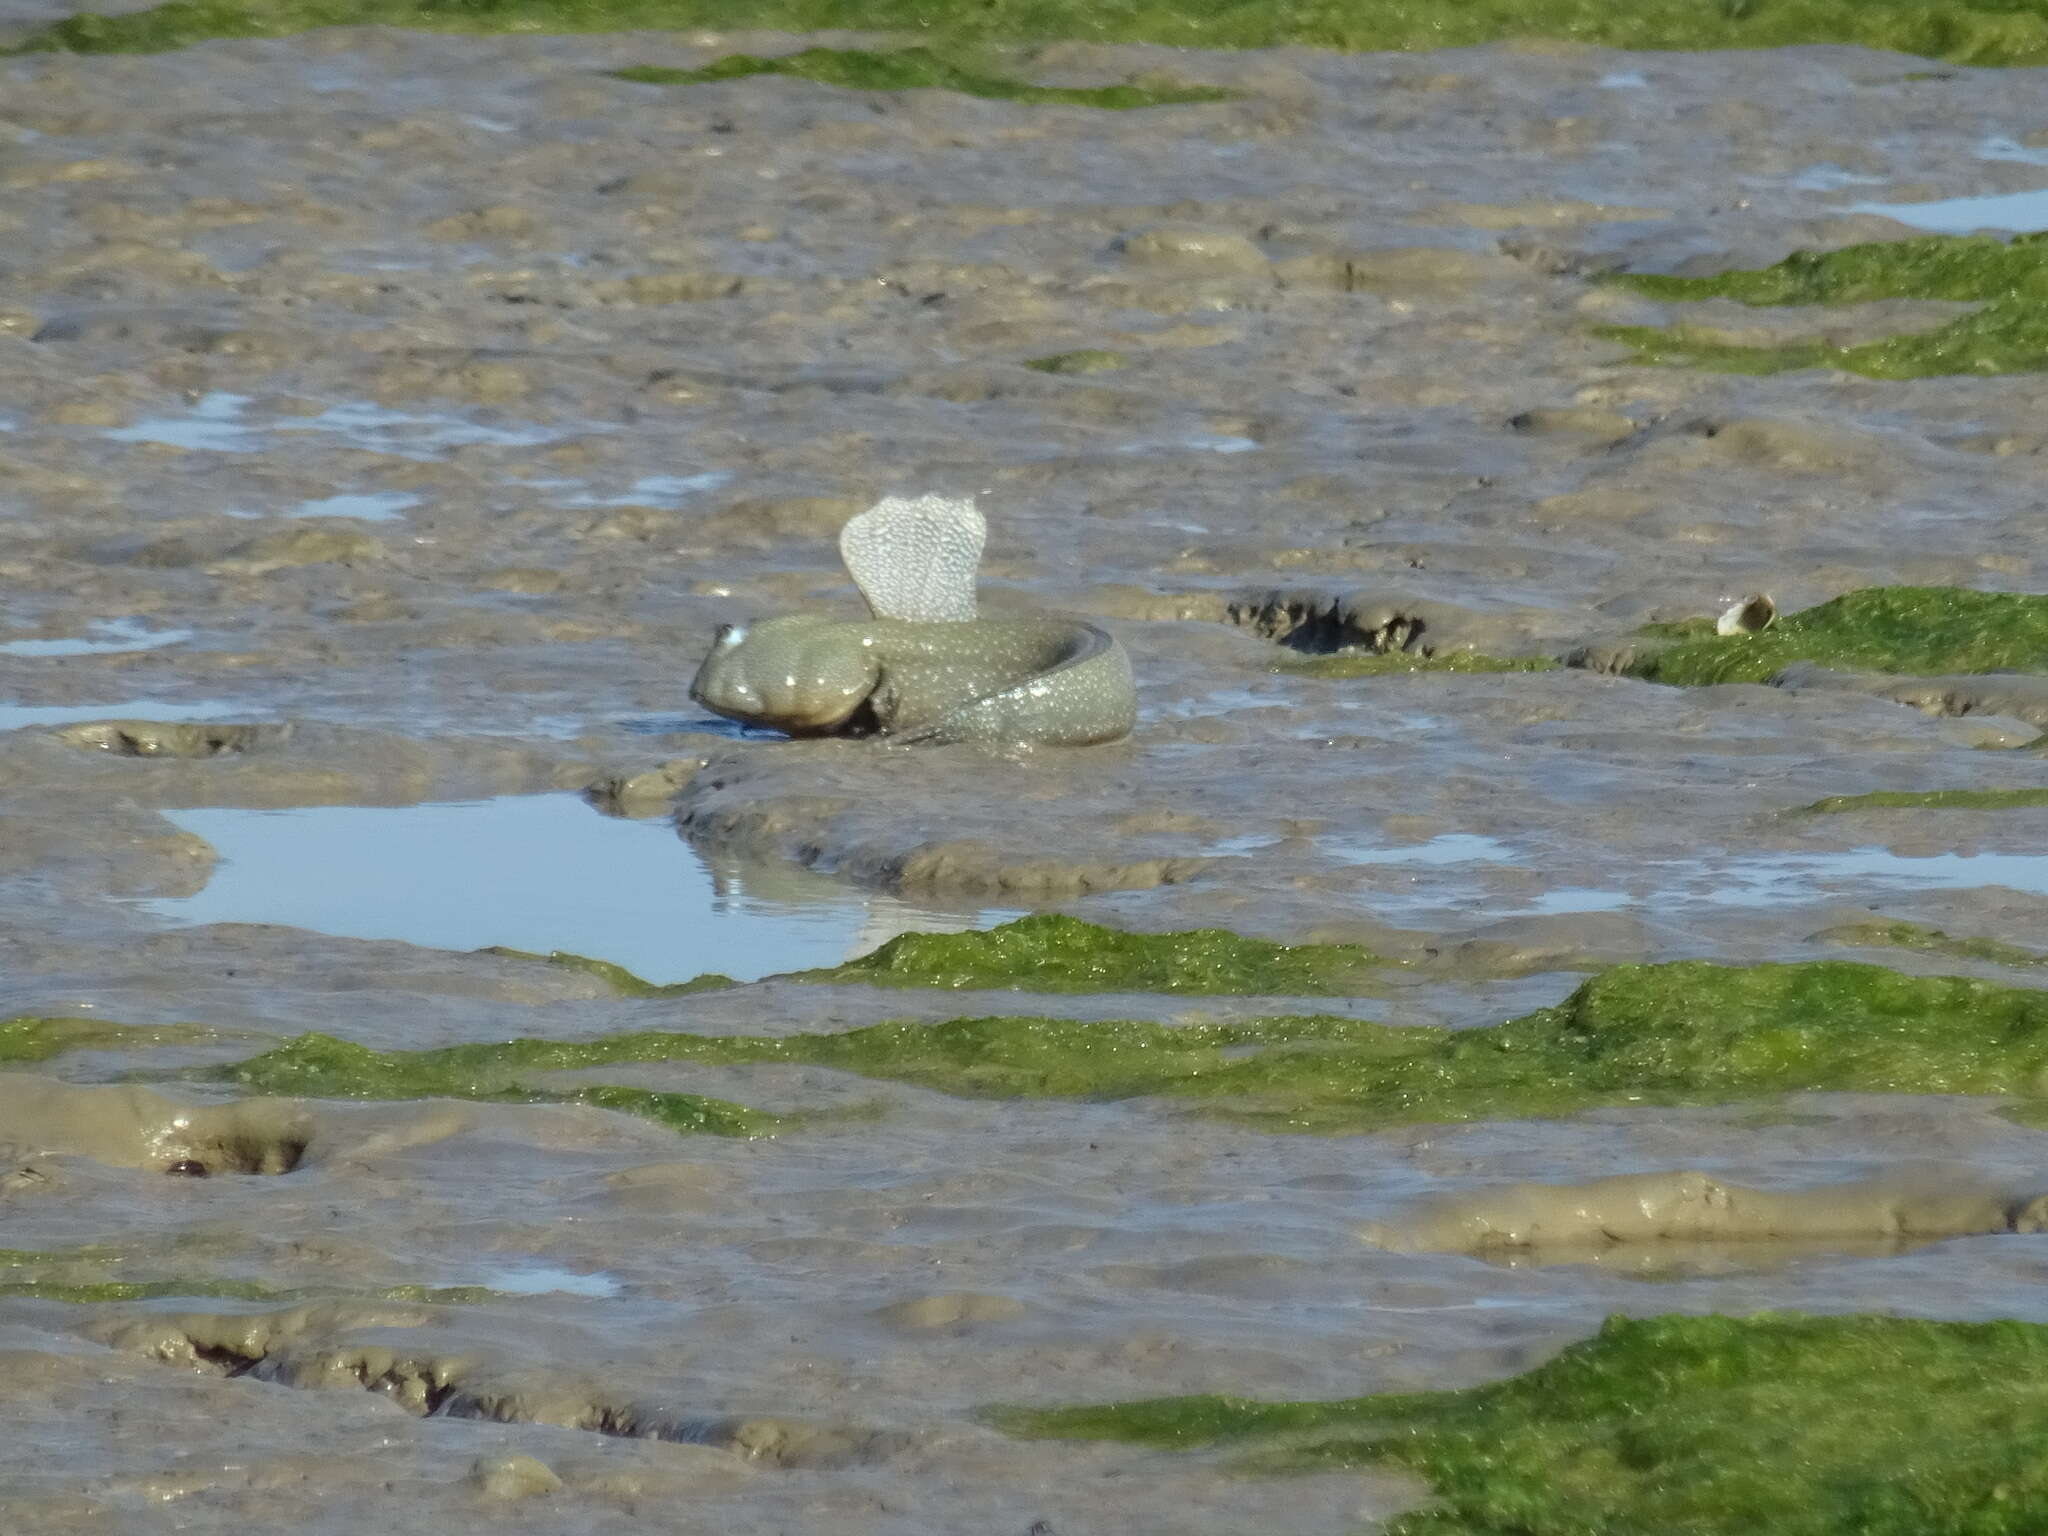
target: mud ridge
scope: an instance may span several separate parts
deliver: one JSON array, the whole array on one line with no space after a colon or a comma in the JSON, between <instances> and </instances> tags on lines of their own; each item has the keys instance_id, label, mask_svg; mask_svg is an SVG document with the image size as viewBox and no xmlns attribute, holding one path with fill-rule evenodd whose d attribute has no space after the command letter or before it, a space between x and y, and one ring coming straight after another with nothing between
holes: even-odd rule
<instances>
[{"instance_id":1,"label":"mud ridge","mask_svg":"<svg viewBox=\"0 0 2048 1536\"><path fill-rule=\"evenodd\" d=\"M435 1327L442 1319L427 1309L321 1303L260 1313L156 1315L105 1320L86 1329L89 1337L114 1349L221 1376L308 1390L361 1389L387 1397L415 1416L545 1425L617 1438L665 1441L722 1450L750 1462L785 1468L836 1468L885 1460L908 1446L905 1433L759 1416L695 1415L611 1395L596 1383L553 1368L506 1365L474 1352L411 1347L391 1340L394 1331Z\"/></svg>"},{"instance_id":2,"label":"mud ridge","mask_svg":"<svg viewBox=\"0 0 2048 1536\"><path fill-rule=\"evenodd\" d=\"M2048 1194L2016 1194L1972 1175L1944 1170L1908 1170L1861 1181L1804 1189L1770 1190L1738 1185L1697 1170L1617 1175L1579 1184L1519 1183L1434 1199L1399 1221L1369 1226L1361 1234L1367 1242L1389 1250L1482 1254L1507 1249L1594 1249L1666 1242L1928 1241L1949 1237L2048 1231Z\"/></svg>"}]
</instances>

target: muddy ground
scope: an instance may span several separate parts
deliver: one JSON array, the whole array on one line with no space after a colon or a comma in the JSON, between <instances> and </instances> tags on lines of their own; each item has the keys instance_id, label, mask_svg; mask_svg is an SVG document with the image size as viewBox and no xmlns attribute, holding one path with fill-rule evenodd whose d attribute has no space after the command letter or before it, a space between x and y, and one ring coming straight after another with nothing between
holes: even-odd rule
<instances>
[{"instance_id":1,"label":"muddy ground","mask_svg":"<svg viewBox=\"0 0 2048 1536\"><path fill-rule=\"evenodd\" d=\"M622 1001L592 977L494 957L243 924L176 928L139 903L203 890L216 852L165 810L413 805L644 780L611 810L678 817L677 860L714 856L766 889L793 868L948 910L1059 908L1121 925L1360 940L1420 964L1359 1011L1399 1021L1481 1024L1563 996L1587 964L1630 958L1792 959L1843 953L1812 936L1874 913L2023 942L2048 916L2047 810L1783 816L1827 794L2048 784L2039 707L1942 715L1833 686L1670 689L1592 671L1317 679L1248 617L1282 610L1424 624L1430 646L1553 656L1767 590L1788 610L1878 582L2041 590L2048 381L1726 376L1639 367L1591 328L1674 313L1592 281L1605 268L1701 272L1907 231L1852 204L2033 189L2048 171L1981 146L2043 143L2040 72L1966 71L1846 48L1697 56L1499 48L1427 57L1056 48L1016 67L1037 80L1091 85L1150 70L1241 92L1235 101L1121 113L755 79L683 89L622 83L605 70L797 46L777 35L464 38L362 29L140 57L0 62L0 563L0 991L6 1010L328 1034L385 1047L657 1027L766 1033L982 1011L1211 1016L1271 1001L933 996L773 984L695 998ZM976 1104L810 1069L669 1066L606 1079L849 1114L762 1142L690 1138L588 1107L274 1104L238 1134L252 1173L181 1179L176 1110L133 1096L11 1087L5 1246L81 1252L62 1276L191 1282L153 1300L0 1299L9 1422L0 1521L12 1533L496 1528L996 1533L1350 1531L1416 1499L1398 1477L1237 1481L1198 1458L1000 1437L972 1409L1206 1390L1312 1397L1483 1380L1530 1364L1611 1312L1792 1307L2041 1318L2042 1239L2004 1227L2041 1184L2039 1140L1978 1101L1817 1096L1782 1112L1645 1110L1323 1140L1235 1130L1169 1105ZM1026 757L740 738L690 707L683 690L717 623L789 608L856 613L831 535L877 492L975 491L992 523L986 602L1082 613L1116 630L1138 665L1143 721L1128 745ZM1950 1214L1876 1217L1865 1238L1629 1243L1478 1256L1367 1240L1495 1184L1693 1170L1768 1190L1872 1179ZM1884 335L1953 311L1894 304L1796 317L1714 307L1732 331ZM72 1055L44 1070L77 1083L246 1053L247 1043ZM1082 347L1118 351L1127 367L1077 376L1021 366Z\"/></svg>"}]
</instances>

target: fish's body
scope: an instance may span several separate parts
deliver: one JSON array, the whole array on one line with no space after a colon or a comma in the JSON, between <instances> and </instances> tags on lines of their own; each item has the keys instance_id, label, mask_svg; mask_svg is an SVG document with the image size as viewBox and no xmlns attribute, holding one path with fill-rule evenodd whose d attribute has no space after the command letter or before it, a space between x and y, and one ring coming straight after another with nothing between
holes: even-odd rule
<instances>
[{"instance_id":1,"label":"fish's body","mask_svg":"<svg viewBox=\"0 0 2048 1536\"><path fill-rule=\"evenodd\" d=\"M925 496L914 501L891 498L848 522L839 543L848 568L875 616L867 621L839 621L795 614L722 630L692 684L690 697L721 715L799 735L879 735L897 742L1084 745L1117 740L1131 733L1136 717L1135 683L1126 651L1107 631L1085 621L1052 617L976 618L973 586L985 528L972 502Z\"/></svg>"}]
</instances>

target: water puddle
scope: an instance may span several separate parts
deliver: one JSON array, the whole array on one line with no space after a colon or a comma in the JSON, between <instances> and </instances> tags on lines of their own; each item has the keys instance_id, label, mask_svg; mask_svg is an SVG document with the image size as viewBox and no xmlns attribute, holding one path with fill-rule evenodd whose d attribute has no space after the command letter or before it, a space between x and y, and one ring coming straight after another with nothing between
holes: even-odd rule
<instances>
[{"instance_id":1,"label":"water puddle","mask_svg":"<svg viewBox=\"0 0 2048 1536\"><path fill-rule=\"evenodd\" d=\"M398 492L381 493L346 493L300 503L289 515L296 518L313 517L339 517L370 521L394 521L406 510L418 504L422 498L413 494Z\"/></svg>"},{"instance_id":2,"label":"water puddle","mask_svg":"<svg viewBox=\"0 0 2048 1536\"><path fill-rule=\"evenodd\" d=\"M1980 231L2024 233L2048 229L2048 188L2026 192L1909 203L1860 202L1848 206L1848 212L1877 214L1932 233L1956 235Z\"/></svg>"},{"instance_id":3,"label":"water puddle","mask_svg":"<svg viewBox=\"0 0 2048 1536\"><path fill-rule=\"evenodd\" d=\"M1612 911L1638 903L1654 907L1688 903L1756 907L1810 902L1847 894L1841 887L1874 884L1878 894L1896 894L1905 889L1972 889L1994 886L2035 894L2048 894L2048 855L2001 853L1906 856L1878 846L1838 853L1782 854L1712 863L1689 861L1661 862L1649 867L1659 870L1687 869L1691 876L1679 883L1655 886L1641 895L1617 888L1569 887L1543 893L1529 909L1546 914Z\"/></svg>"},{"instance_id":4,"label":"water puddle","mask_svg":"<svg viewBox=\"0 0 2048 1536\"><path fill-rule=\"evenodd\" d=\"M1628 89L1644 89L1648 87L1648 81L1641 73L1634 71L1616 71L1602 75L1597 82L1598 88L1615 90Z\"/></svg>"},{"instance_id":5,"label":"water puddle","mask_svg":"<svg viewBox=\"0 0 2048 1536\"><path fill-rule=\"evenodd\" d=\"M670 508L678 506L688 497L724 486L736 478L733 472L720 470L688 475L653 475L637 479L624 495L603 496L587 493L568 498L563 504L573 506L640 505Z\"/></svg>"},{"instance_id":6,"label":"water puddle","mask_svg":"<svg viewBox=\"0 0 2048 1536\"><path fill-rule=\"evenodd\" d=\"M31 705L0 704L0 731L108 720L209 721L225 719L248 712L226 701L210 700L181 704L152 700L135 700L106 704Z\"/></svg>"},{"instance_id":7,"label":"water puddle","mask_svg":"<svg viewBox=\"0 0 2048 1536\"><path fill-rule=\"evenodd\" d=\"M1393 847L1367 848L1339 843L1326 844L1336 856L1349 863L1360 864L1441 866L1478 862L1495 863L1518 863L1518 856L1510 846L1494 838L1472 834L1454 833L1440 835L1420 844Z\"/></svg>"},{"instance_id":8,"label":"water puddle","mask_svg":"<svg viewBox=\"0 0 2048 1536\"><path fill-rule=\"evenodd\" d=\"M31 657L53 657L123 653L151 650L179 643L191 638L191 630L148 630L136 619L92 621L88 626L89 637L70 637L16 640L0 643L0 655Z\"/></svg>"},{"instance_id":9,"label":"water puddle","mask_svg":"<svg viewBox=\"0 0 2048 1536\"><path fill-rule=\"evenodd\" d=\"M265 451L267 434L326 433L336 435L351 446L422 460L437 450L471 445L530 446L565 436L562 431L531 424L512 426L489 425L449 412L423 413L405 412L361 401L333 404L315 415L252 423L243 419L252 397L217 390L202 397L185 416L146 418L123 428L110 429L103 435L116 442L153 443L193 450L242 453Z\"/></svg>"},{"instance_id":10,"label":"water puddle","mask_svg":"<svg viewBox=\"0 0 2048 1536\"><path fill-rule=\"evenodd\" d=\"M2013 162L2048 167L2048 147L2026 147L2009 137L1991 136L1982 141L1976 151L1978 158L1994 161Z\"/></svg>"},{"instance_id":11,"label":"water puddle","mask_svg":"<svg viewBox=\"0 0 2048 1536\"><path fill-rule=\"evenodd\" d=\"M1179 439L1138 441L1121 445L1116 451L1128 454L1154 453L1190 449L1227 454L1234 454L1256 450L1261 446L1257 441L1243 436L1198 432Z\"/></svg>"},{"instance_id":12,"label":"water puddle","mask_svg":"<svg viewBox=\"0 0 2048 1536\"><path fill-rule=\"evenodd\" d=\"M516 1295L563 1294L596 1298L612 1298L622 1294L624 1288L620 1282L605 1273L581 1273L557 1266L534 1262L486 1270L480 1279L470 1282L497 1292Z\"/></svg>"},{"instance_id":13,"label":"water puddle","mask_svg":"<svg viewBox=\"0 0 2048 1536\"><path fill-rule=\"evenodd\" d=\"M1540 915L1566 915L1620 910L1628 906L1632 899L1626 890L1583 887L1567 887L1545 893L1528 906L1528 910Z\"/></svg>"},{"instance_id":14,"label":"water puddle","mask_svg":"<svg viewBox=\"0 0 2048 1536\"><path fill-rule=\"evenodd\" d=\"M108 429L104 435L111 441L158 444L196 450L227 452L254 452L259 445L246 441L253 430L236 422L249 397L225 392L213 392L206 395L183 417L148 417L122 428Z\"/></svg>"},{"instance_id":15,"label":"water puddle","mask_svg":"<svg viewBox=\"0 0 2048 1536\"><path fill-rule=\"evenodd\" d=\"M713 971L749 981L777 972L837 964L906 931L958 931L1003 921L1017 913L931 909L839 884L790 864L743 866L704 859L665 822L606 819L567 793L396 808L335 806L274 811L212 808L167 811L168 820L209 842L220 856L211 880L196 896L139 901L140 908L179 925L232 922L282 924L340 937L397 940L456 951L501 946L540 952L561 950L613 962L654 983L672 983Z\"/></svg>"},{"instance_id":16,"label":"water puddle","mask_svg":"<svg viewBox=\"0 0 2048 1536\"><path fill-rule=\"evenodd\" d=\"M1758 854L1695 860L1654 860L1641 865L1645 878L1635 887L1567 884L1529 897L1489 895L1482 886L1464 884L1454 875L1411 892L1380 892L1373 898L1383 911L1415 913L1482 907L1504 914L1566 915L1622 910L1634 906L1668 910L1680 906L1763 907L1848 898L1870 900L1914 890L2000 887L2031 894L2048 894L2048 854L2007 853L1903 855L1879 846L1839 852ZM1483 864L1528 866L1531 862L1497 839L1463 833L1442 835L1415 846L1388 848L1349 848L1325 843L1333 855L1349 863L1438 868Z\"/></svg>"},{"instance_id":17,"label":"water puddle","mask_svg":"<svg viewBox=\"0 0 2048 1536\"><path fill-rule=\"evenodd\" d=\"M1793 190L1823 192L1841 190L1851 186L1883 184L1888 178L1850 171L1831 162L1814 165L1799 173L1790 180L1789 185Z\"/></svg>"},{"instance_id":18,"label":"water puddle","mask_svg":"<svg viewBox=\"0 0 2048 1536\"><path fill-rule=\"evenodd\" d=\"M612 722L617 728L636 735L707 734L738 740L783 740L783 733L772 728L724 718L675 715L657 715L621 718Z\"/></svg>"},{"instance_id":19,"label":"water puddle","mask_svg":"<svg viewBox=\"0 0 2048 1536\"><path fill-rule=\"evenodd\" d=\"M1837 853L1779 855L1747 860L1716 873L1714 890L1698 894L1718 905L1761 905L1815 899L1836 882L1874 880L1890 887L1905 885L1943 889L1970 889L1995 885L2032 894L2048 894L2048 855L1997 853L1906 856L1878 846Z\"/></svg>"}]
</instances>

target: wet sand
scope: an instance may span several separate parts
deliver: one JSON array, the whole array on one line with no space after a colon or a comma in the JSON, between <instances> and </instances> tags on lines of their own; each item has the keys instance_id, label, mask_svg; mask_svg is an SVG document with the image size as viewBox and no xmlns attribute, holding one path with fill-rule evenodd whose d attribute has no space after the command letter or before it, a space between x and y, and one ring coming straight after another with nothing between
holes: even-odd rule
<instances>
[{"instance_id":1,"label":"wet sand","mask_svg":"<svg viewBox=\"0 0 2048 1536\"><path fill-rule=\"evenodd\" d=\"M1562 655L1766 590L1788 611L1870 583L2041 590L2042 378L1741 377L1639 367L1591 327L1676 313L1587 280L1609 266L1692 273L1908 231L1853 205L2033 191L2048 171L1985 145L2039 141L2039 71L1961 71L1849 48L1699 56L1498 48L1422 57L1049 48L1032 78L1091 85L1149 69L1242 92L1230 102L1116 113L755 79L680 89L622 83L604 70L797 46L773 35L480 39L351 30L142 56L0 62L0 575L0 1002L6 1011L335 1036L381 1049L658 1028L765 1034L994 1011L1175 1019L1280 1010L1278 999L942 995L773 982L699 997L622 999L589 974L318 926L259 895L229 923L179 924L224 871L193 815L416 807L549 794L613 832L576 794L599 783L722 902L804 910L830 881L855 949L932 912L962 923L1044 906L1143 929L1217 923L1272 938L1360 940L1415 965L1346 1010L1396 1022L1483 1024L1562 998L1587 966L1623 959L1863 957L2026 982L1993 963L1814 941L1877 914L2026 944L2048 914L2047 809L1784 815L1831 794L2048 785L2041 702L2016 684L1664 688L1595 670L1342 679L1299 675L1259 615L1338 613L1501 654ZM108 1080L260 1050L245 1037L70 1054L5 1087L7 1243L37 1283L155 1288L130 1298L0 1295L12 1419L0 1519L9 1531L611 1529L929 1533L1353 1531L1421 1496L1396 1475L1245 1482L1203 1458L1004 1438L974 1408L1211 1391L1298 1397L1460 1384L1521 1370L1615 1311L1871 1310L2040 1320L2039 1135L1977 1100L1869 1096L1314 1138L1236 1130L1168 1102L988 1104L796 1066L607 1068L605 1080L827 1114L764 1142L688 1137L586 1106L256 1102L168 1084L169 1108ZM752 737L694 711L683 691L717 624L791 608L859 612L830 540L846 515L889 492L977 492L991 523L986 606L1075 612L1114 630L1137 663L1142 722L1128 745L1017 758ZM1549 1183L1543 1216L1599 1206L1595 1180L1696 1170L1723 1190L1807 1191L1769 1210L1872 1210L1875 1228L1477 1246L1414 1238L1424 1212L1501 1213L1501 1186ZM1897 304L1795 315L1712 307L1729 328L1883 335L1953 311ZM1079 376L1021 366L1082 347L1116 350L1128 366ZM393 909L430 854L392 837ZM1902 1219L1890 1191L1931 1191L1952 1220ZM732 943L715 909L674 916Z\"/></svg>"}]
</instances>

